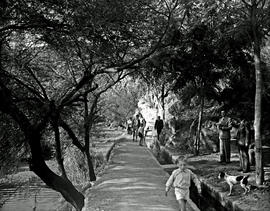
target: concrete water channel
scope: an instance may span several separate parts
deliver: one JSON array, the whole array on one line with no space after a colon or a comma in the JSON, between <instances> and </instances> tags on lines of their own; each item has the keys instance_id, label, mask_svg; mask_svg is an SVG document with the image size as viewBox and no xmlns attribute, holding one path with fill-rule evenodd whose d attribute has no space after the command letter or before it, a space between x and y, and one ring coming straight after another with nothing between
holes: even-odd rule
<instances>
[{"instance_id":1,"label":"concrete water channel","mask_svg":"<svg viewBox=\"0 0 270 211\"><path fill-rule=\"evenodd\" d=\"M22 211L51 211L55 208L59 206L59 202L60 198L59 194L51 189L45 188L41 188L40 186L36 186L30 185L32 186L23 186L19 188L8 188L2 189L1 188L0 193L3 197L4 203L0 209L2 211L17 211L15 210Z\"/></svg>"},{"instance_id":2,"label":"concrete water channel","mask_svg":"<svg viewBox=\"0 0 270 211\"><path fill-rule=\"evenodd\" d=\"M5 184L0 184L0 211L52 211L57 209L61 203L60 201L61 197L59 193L51 189L47 188L45 184L36 176L28 170L28 167L24 166L22 171L19 173L25 177L29 177L27 182L24 182L23 185Z\"/></svg>"}]
</instances>

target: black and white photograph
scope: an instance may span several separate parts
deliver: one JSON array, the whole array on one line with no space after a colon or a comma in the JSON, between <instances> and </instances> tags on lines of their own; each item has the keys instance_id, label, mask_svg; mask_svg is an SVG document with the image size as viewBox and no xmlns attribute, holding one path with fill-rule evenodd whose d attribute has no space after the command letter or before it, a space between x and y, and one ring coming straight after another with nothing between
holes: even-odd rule
<instances>
[{"instance_id":1,"label":"black and white photograph","mask_svg":"<svg viewBox=\"0 0 270 211\"><path fill-rule=\"evenodd\" d=\"M0 211L270 211L270 0L0 0Z\"/></svg>"}]
</instances>

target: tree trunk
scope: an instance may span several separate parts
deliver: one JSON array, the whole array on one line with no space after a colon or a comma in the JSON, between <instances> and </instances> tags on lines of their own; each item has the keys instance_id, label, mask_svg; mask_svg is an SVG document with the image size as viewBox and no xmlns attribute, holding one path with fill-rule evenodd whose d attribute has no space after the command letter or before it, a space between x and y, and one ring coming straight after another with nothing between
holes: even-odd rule
<instances>
[{"instance_id":1,"label":"tree trunk","mask_svg":"<svg viewBox=\"0 0 270 211\"><path fill-rule=\"evenodd\" d=\"M95 174L93 165L91 157L89 150L86 150L85 153L87 160L88 166L88 170L90 181L96 181L96 176Z\"/></svg>"},{"instance_id":2,"label":"tree trunk","mask_svg":"<svg viewBox=\"0 0 270 211\"><path fill-rule=\"evenodd\" d=\"M52 171L47 166L42 155L41 144L41 136L40 131L43 131L46 126L46 122L42 121L42 125L31 125L30 122L24 113L19 110L15 104L13 104L11 97L11 93L1 82L0 97L2 100L0 106L0 110L5 113L10 115L18 124L25 137L29 144L31 152L31 156L30 169L36 174L51 188L61 193L64 198L75 207L77 211L81 211L84 205L84 196L79 192L75 188L70 181L57 175ZM43 116L48 119L48 114Z\"/></svg>"},{"instance_id":3,"label":"tree trunk","mask_svg":"<svg viewBox=\"0 0 270 211\"><path fill-rule=\"evenodd\" d=\"M91 181L96 181L96 177L92 161L90 153L90 133L91 121L89 120L89 111L88 104L87 93L84 97L84 107L85 113L84 122L84 126L85 132L84 130L85 136L85 152L87 159L88 168L88 172L90 180ZM92 115L92 111L91 113L90 115Z\"/></svg>"},{"instance_id":4,"label":"tree trunk","mask_svg":"<svg viewBox=\"0 0 270 211\"><path fill-rule=\"evenodd\" d=\"M71 139L72 140L72 144L76 146L84 155L85 151L85 148L81 143L71 128L65 121L60 118L59 121L59 123L61 126L67 133Z\"/></svg>"},{"instance_id":5,"label":"tree trunk","mask_svg":"<svg viewBox=\"0 0 270 211\"><path fill-rule=\"evenodd\" d=\"M76 189L69 180L59 176L50 170L44 161L41 154L41 147L40 143L41 139L41 135L37 132L33 131L33 129L30 131L25 131L26 137L29 143L32 157L30 165L30 169L40 177L42 181L43 181L51 188L61 193L64 198L75 207L77 211L81 211L84 205L84 196L79 192Z\"/></svg>"},{"instance_id":6,"label":"tree trunk","mask_svg":"<svg viewBox=\"0 0 270 211\"><path fill-rule=\"evenodd\" d=\"M261 129L261 116L262 110L261 112L262 106L262 85L263 81L262 80L261 59L261 47L260 49L261 41L260 34L258 31L258 24L257 26L258 21L257 14L258 16L258 11L257 5L255 0L252 1L251 12L251 21L253 36L254 63L255 69L256 84L255 101L254 122L255 141L255 145L256 179L256 184L258 185L262 185L264 181L264 172L262 158L262 150Z\"/></svg>"},{"instance_id":7,"label":"tree trunk","mask_svg":"<svg viewBox=\"0 0 270 211\"><path fill-rule=\"evenodd\" d=\"M165 113L165 86L163 83L162 88L161 103L162 108L162 112L163 116L162 117L164 122L165 120L165 116L166 118Z\"/></svg>"},{"instance_id":8,"label":"tree trunk","mask_svg":"<svg viewBox=\"0 0 270 211\"><path fill-rule=\"evenodd\" d=\"M165 110L165 100L166 99L162 98L162 110L163 118L162 116L163 120L164 122L166 117Z\"/></svg>"},{"instance_id":9,"label":"tree trunk","mask_svg":"<svg viewBox=\"0 0 270 211\"><path fill-rule=\"evenodd\" d=\"M58 167L62 175L62 177L66 178L67 180L67 175L65 170L63 162L64 160L62 154L61 144L60 139L60 135L58 121L59 120L55 119L53 120L52 121L53 129L55 134L55 138L56 152L56 158L58 165Z\"/></svg>"},{"instance_id":10,"label":"tree trunk","mask_svg":"<svg viewBox=\"0 0 270 211\"><path fill-rule=\"evenodd\" d=\"M262 158L262 150L261 129L261 111L262 91L262 77L261 68L260 61L261 63L260 56L260 47L258 46L254 46L254 58L255 66L256 84L255 105L254 125L255 137L255 149L256 175L256 184L258 185L262 185L264 181L264 172Z\"/></svg>"},{"instance_id":11,"label":"tree trunk","mask_svg":"<svg viewBox=\"0 0 270 211\"><path fill-rule=\"evenodd\" d=\"M202 93L201 92L200 98L200 108L198 118L198 122L196 136L194 149L194 153L195 155L199 155L200 145L201 140L200 139L201 130L202 126L202 122L204 106L204 97ZM202 92L204 91L200 91Z\"/></svg>"}]
</instances>

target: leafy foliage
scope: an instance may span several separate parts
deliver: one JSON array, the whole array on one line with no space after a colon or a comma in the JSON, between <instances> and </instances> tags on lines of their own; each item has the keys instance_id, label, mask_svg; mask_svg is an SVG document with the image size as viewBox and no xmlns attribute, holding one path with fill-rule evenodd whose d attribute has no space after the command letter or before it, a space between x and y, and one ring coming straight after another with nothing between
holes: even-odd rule
<instances>
[{"instance_id":1,"label":"leafy foliage","mask_svg":"<svg viewBox=\"0 0 270 211\"><path fill-rule=\"evenodd\" d=\"M116 85L111 89L106 92L102 98L100 107L102 108L101 113L103 113L104 117L108 122L113 123L113 121L117 125L121 124L125 124L127 119L132 116L133 116L137 108L138 103L139 99L143 96L144 92L144 89L143 84L140 84L139 81L134 81L133 78L129 77L125 79L120 83Z\"/></svg>"}]
</instances>

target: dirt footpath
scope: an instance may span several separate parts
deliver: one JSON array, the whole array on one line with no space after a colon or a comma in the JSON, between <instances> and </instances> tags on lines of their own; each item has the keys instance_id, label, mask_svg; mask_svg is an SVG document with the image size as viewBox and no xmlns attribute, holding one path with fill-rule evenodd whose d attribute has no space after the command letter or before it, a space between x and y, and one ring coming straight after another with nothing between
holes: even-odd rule
<instances>
[{"instance_id":1,"label":"dirt footpath","mask_svg":"<svg viewBox=\"0 0 270 211\"><path fill-rule=\"evenodd\" d=\"M178 210L178 206L174 196L173 189L166 198L164 192L166 180L167 180L169 175L164 171L146 147L138 146L138 143L128 141L124 142L118 143L114 150L108 166L101 177L92 188L87 191L86 196L86 202L85 211L166 211L173 211Z\"/></svg>"}]
</instances>

